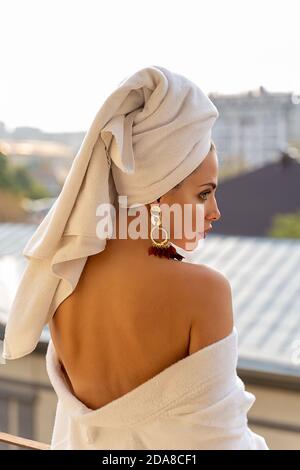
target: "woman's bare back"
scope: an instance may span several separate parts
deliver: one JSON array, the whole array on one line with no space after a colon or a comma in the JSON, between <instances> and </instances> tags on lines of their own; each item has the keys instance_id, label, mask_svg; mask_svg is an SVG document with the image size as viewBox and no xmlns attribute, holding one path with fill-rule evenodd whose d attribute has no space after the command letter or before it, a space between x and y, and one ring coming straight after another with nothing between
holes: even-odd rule
<instances>
[{"instance_id":1,"label":"woman's bare back","mask_svg":"<svg viewBox=\"0 0 300 470\"><path fill-rule=\"evenodd\" d=\"M180 294L180 285L176 285L176 271L180 271L180 262L176 261L145 256L130 256L130 251L125 250L119 252L107 249L88 258L78 283L73 293L60 304L49 324L52 339L64 372L74 394L91 409L97 409L132 390L172 364L189 354L191 318L184 308L185 300Z\"/></svg>"}]
</instances>

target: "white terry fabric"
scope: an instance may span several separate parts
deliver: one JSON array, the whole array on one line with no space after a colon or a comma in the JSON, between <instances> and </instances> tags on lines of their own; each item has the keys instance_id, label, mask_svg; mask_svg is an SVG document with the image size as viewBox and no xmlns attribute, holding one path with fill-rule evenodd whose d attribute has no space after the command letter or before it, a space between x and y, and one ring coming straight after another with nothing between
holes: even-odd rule
<instances>
[{"instance_id":1,"label":"white terry fabric","mask_svg":"<svg viewBox=\"0 0 300 470\"><path fill-rule=\"evenodd\" d=\"M255 396L245 390L244 384L236 373L237 359L237 331L235 325L230 335L176 362L134 389L119 398L96 410L91 410L73 395L65 379L52 342L49 343L46 358L46 364L49 377L58 398L56 413L50 450L93 449L143 449L156 450L160 449L229 450L267 450L268 447L263 437L253 432L247 425L247 413L255 400Z\"/></svg>"},{"instance_id":2,"label":"white terry fabric","mask_svg":"<svg viewBox=\"0 0 300 470\"><path fill-rule=\"evenodd\" d=\"M122 206L127 207L150 203L171 189L186 177L202 162L209 151L211 142L211 129L219 114L215 106L199 87L185 77L160 66L151 66L142 69L123 80L112 94L106 99L96 115L74 160L59 196L22 251L28 262L10 310L5 332L2 355L3 359L15 359L30 353L38 343L43 327L48 323L59 304L74 291L88 256L99 253L105 249L106 240L96 233L99 220L96 210L100 204L109 203L115 204L117 195L127 196L127 205L124 200Z\"/></svg>"}]
</instances>

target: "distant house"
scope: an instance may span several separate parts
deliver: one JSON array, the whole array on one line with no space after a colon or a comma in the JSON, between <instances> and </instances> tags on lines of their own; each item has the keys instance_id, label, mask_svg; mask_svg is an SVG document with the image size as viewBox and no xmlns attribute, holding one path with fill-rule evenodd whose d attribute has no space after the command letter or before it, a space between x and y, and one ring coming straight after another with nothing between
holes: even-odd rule
<instances>
[{"instance_id":1,"label":"distant house","mask_svg":"<svg viewBox=\"0 0 300 470\"><path fill-rule=\"evenodd\" d=\"M245 383L248 391L255 393L256 401L249 414L249 425L255 431L263 435L272 449L300 449L300 283L300 241L253 237L224 236L210 233L196 252L192 254L190 262L207 265L224 273L231 282L234 314L239 337L239 350L238 373ZM49 339L49 328L45 326L38 345L34 352L20 359L9 361L0 367L0 430L49 443L53 424L56 402L56 396L50 384L45 368L45 354ZM36 225L2 223L0 227L0 333L2 339L8 311L27 261L22 254L23 247L36 228Z\"/></svg>"},{"instance_id":2,"label":"distant house","mask_svg":"<svg viewBox=\"0 0 300 470\"><path fill-rule=\"evenodd\" d=\"M221 217L213 226L214 233L226 235L265 236L271 225L272 217L277 214L293 213L300 210L300 163L297 159L293 158L288 155L283 153L281 158L276 162L267 164L264 166L249 172L244 173L219 183L216 193L216 197L221 214Z\"/></svg>"},{"instance_id":3,"label":"distant house","mask_svg":"<svg viewBox=\"0 0 300 470\"><path fill-rule=\"evenodd\" d=\"M212 133L217 146L221 164L228 162L234 163L243 162L244 166L252 169L276 160L278 153L289 145L295 145L300 143L300 97L291 92L270 92L261 85L258 89L247 91L243 93L230 94L210 93L210 97L218 109L220 115L213 128Z\"/></svg>"}]
</instances>

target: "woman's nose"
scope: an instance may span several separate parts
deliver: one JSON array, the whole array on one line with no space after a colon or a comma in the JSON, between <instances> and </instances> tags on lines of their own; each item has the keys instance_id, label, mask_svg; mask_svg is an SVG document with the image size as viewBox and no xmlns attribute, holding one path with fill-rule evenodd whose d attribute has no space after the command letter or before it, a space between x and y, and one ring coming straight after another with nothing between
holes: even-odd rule
<instances>
[{"instance_id":1,"label":"woman's nose","mask_svg":"<svg viewBox=\"0 0 300 470\"><path fill-rule=\"evenodd\" d=\"M219 220L221 216L221 214L217 205L216 203L214 207L208 215L207 213L207 219L212 220Z\"/></svg>"}]
</instances>

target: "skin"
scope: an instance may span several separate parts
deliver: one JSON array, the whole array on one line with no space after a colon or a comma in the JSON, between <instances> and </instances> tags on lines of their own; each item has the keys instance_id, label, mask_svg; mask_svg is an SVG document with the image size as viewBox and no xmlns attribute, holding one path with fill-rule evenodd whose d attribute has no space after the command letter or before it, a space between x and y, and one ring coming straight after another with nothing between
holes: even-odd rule
<instances>
[{"instance_id":1,"label":"skin","mask_svg":"<svg viewBox=\"0 0 300 470\"><path fill-rule=\"evenodd\" d=\"M228 334L232 327L231 300L228 283L221 274L205 266L171 260L148 255L148 248L151 244L151 239L123 239L118 237L108 240L104 251L88 258L74 292L60 304L49 324L51 337L67 381L74 395L92 409L96 409L127 393L177 361ZM216 151L212 149L199 167L177 186L159 198L159 204L191 203L194 216L199 209L203 217L200 226L192 226L199 235L220 217L214 191L208 183L217 185L218 163ZM174 224L170 223L170 240L185 249L190 240L183 237L181 241L174 238ZM147 205L149 226L150 235L150 205ZM229 313L220 316L227 304ZM117 214L116 231L118 235L119 220ZM136 217L128 216L128 224ZM210 298L222 303L213 303Z\"/></svg>"}]
</instances>

